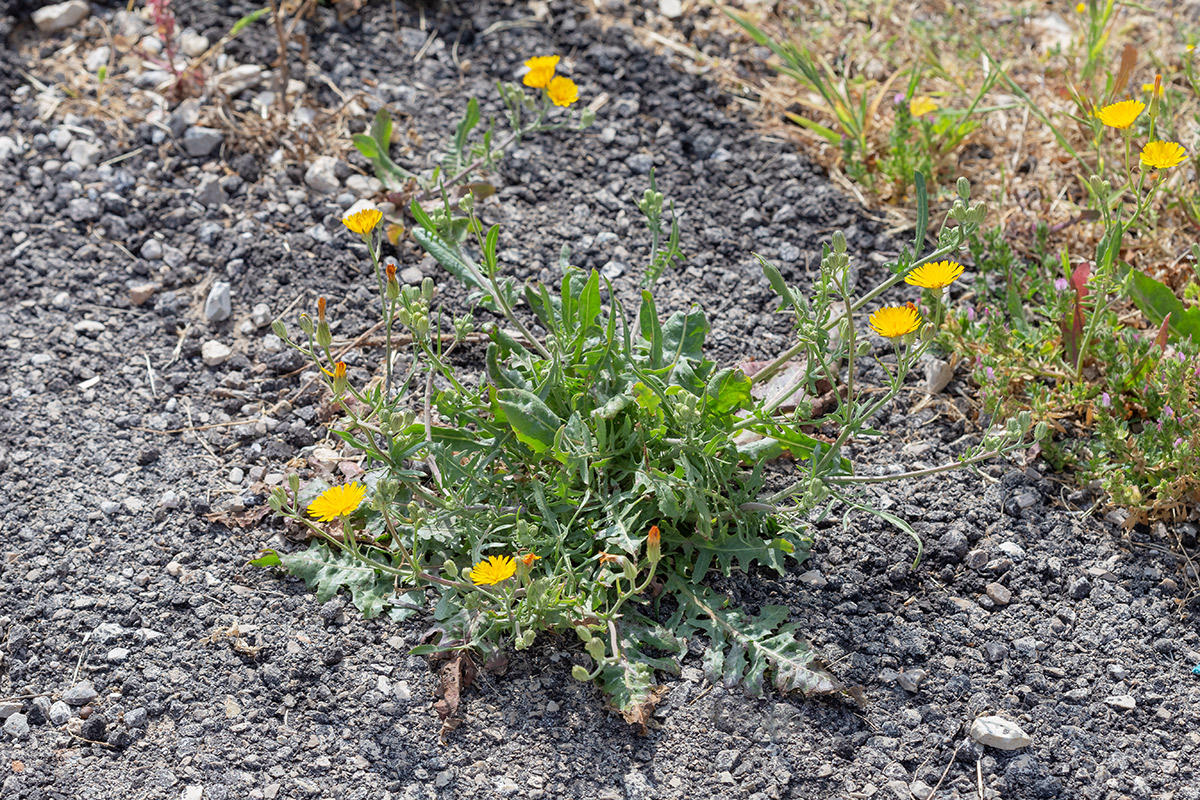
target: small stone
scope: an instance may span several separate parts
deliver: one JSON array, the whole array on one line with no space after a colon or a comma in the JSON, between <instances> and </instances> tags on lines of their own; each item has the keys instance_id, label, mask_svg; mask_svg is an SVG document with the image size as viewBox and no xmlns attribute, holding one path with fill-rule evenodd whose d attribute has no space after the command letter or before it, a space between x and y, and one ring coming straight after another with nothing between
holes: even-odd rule
<instances>
[{"instance_id":1,"label":"small stone","mask_svg":"<svg viewBox=\"0 0 1200 800\"><path fill-rule=\"evenodd\" d=\"M1071 598L1078 600L1086 598L1090 595L1092 588L1090 581L1084 577L1079 577L1069 583L1068 593Z\"/></svg>"},{"instance_id":2,"label":"small stone","mask_svg":"<svg viewBox=\"0 0 1200 800\"><path fill-rule=\"evenodd\" d=\"M195 199L207 207L215 207L225 202L226 197L218 176L210 175L205 178L201 183L195 194Z\"/></svg>"},{"instance_id":3,"label":"small stone","mask_svg":"<svg viewBox=\"0 0 1200 800\"><path fill-rule=\"evenodd\" d=\"M193 31L187 30L180 35L179 42L180 48L185 55L194 58L201 56L207 51L210 45L208 38Z\"/></svg>"},{"instance_id":4,"label":"small stone","mask_svg":"<svg viewBox=\"0 0 1200 800\"><path fill-rule=\"evenodd\" d=\"M128 660L130 652L129 649L119 647L113 649L108 652L105 658L106 662L116 664L123 663Z\"/></svg>"},{"instance_id":5,"label":"small stone","mask_svg":"<svg viewBox=\"0 0 1200 800\"><path fill-rule=\"evenodd\" d=\"M102 513L106 516L112 516L118 513L121 508L121 504L115 501L107 500L101 502L100 507Z\"/></svg>"},{"instance_id":6,"label":"small stone","mask_svg":"<svg viewBox=\"0 0 1200 800\"><path fill-rule=\"evenodd\" d=\"M107 719L103 713L92 713L83 723L80 728L80 736L86 740L104 743L107 731Z\"/></svg>"},{"instance_id":7,"label":"small stone","mask_svg":"<svg viewBox=\"0 0 1200 800\"><path fill-rule=\"evenodd\" d=\"M1006 606L1011 602L1012 596L1012 592L1005 586L998 582L993 582L988 584L985 590L988 597L998 606Z\"/></svg>"},{"instance_id":8,"label":"small stone","mask_svg":"<svg viewBox=\"0 0 1200 800\"><path fill-rule=\"evenodd\" d=\"M816 588L820 588L827 585L828 581L819 570L809 570L799 575L799 580L802 584Z\"/></svg>"},{"instance_id":9,"label":"small stone","mask_svg":"<svg viewBox=\"0 0 1200 800\"><path fill-rule=\"evenodd\" d=\"M1110 664L1107 669L1109 674L1114 680L1121 681L1125 680L1129 675L1129 671L1121 665L1117 664Z\"/></svg>"},{"instance_id":10,"label":"small stone","mask_svg":"<svg viewBox=\"0 0 1200 800\"><path fill-rule=\"evenodd\" d=\"M652 155L642 153L638 153L630 156L625 159L625 163L634 174L648 174L655 164Z\"/></svg>"},{"instance_id":11,"label":"small stone","mask_svg":"<svg viewBox=\"0 0 1200 800\"><path fill-rule=\"evenodd\" d=\"M258 303L253 308L251 314L251 322L257 328L262 328L271 324L273 317L269 305L265 303Z\"/></svg>"},{"instance_id":12,"label":"small stone","mask_svg":"<svg viewBox=\"0 0 1200 800\"><path fill-rule=\"evenodd\" d=\"M1030 746L1033 741L1017 724L999 716L986 716L978 718L972 723L969 733L972 739L983 745L1003 750L1014 750Z\"/></svg>"},{"instance_id":13,"label":"small stone","mask_svg":"<svg viewBox=\"0 0 1200 800\"><path fill-rule=\"evenodd\" d=\"M672 19L680 17L683 12L681 0L659 0L659 9L661 14L666 17Z\"/></svg>"},{"instance_id":14,"label":"small stone","mask_svg":"<svg viewBox=\"0 0 1200 800\"><path fill-rule=\"evenodd\" d=\"M14 714L22 712L23 706L20 702L12 701L0 702L0 720L5 720Z\"/></svg>"},{"instance_id":15,"label":"small stone","mask_svg":"<svg viewBox=\"0 0 1200 800\"><path fill-rule=\"evenodd\" d=\"M123 504L126 509L132 513L138 513L145 509L145 501L138 497L132 496L124 498Z\"/></svg>"},{"instance_id":16,"label":"small stone","mask_svg":"<svg viewBox=\"0 0 1200 800\"><path fill-rule=\"evenodd\" d=\"M224 700L223 706L226 718L231 719L239 717L242 713L242 710L240 706L233 697L227 696Z\"/></svg>"},{"instance_id":17,"label":"small stone","mask_svg":"<svg viewBox=\"0 0 1200 800\"><path fill-rule=\"evenodd\" d=\"M3 726L4 733L9 736L20 739L24 738L29 735L30 727L26 715L21 713L17 713L8 717Z\"/></svg>"},{"instance_id":18,"label":"small stone","mask_svg":"<svg viewBox=\"0 0 1200 800\"><path fill-rule=\"evenodd\" d=\"M89 16L91 12L90 5L84 0L67 0L69 1L41 7L32 13L32 18L39 31L46 33L50 33L62 31L74 26Z\"/></svg>"},{"instance_id":19,"label":"small stone","mask_svg":"<svg viewBox=\"0 0 1200 800\"><path fill-rule=\"evenodd\" d=\"M139 250L139 254L141 258L151 261L162 259L163 249L162 244L158 239L151 237L144 242Z\"/></svg>"},{"instance_id":20,"label":"small stone","mask_svg":"<svg viewBox=\"0 0 1200 800\"><path fill-rule=\"evenodd\" d=\"M337 159L332 156L321 156L314 160L305 173L304 182L310 189L323 194L332 194L340 188L340 183L336 174Z\"/></svg>"},{"instance_id":21,"label":"small stone","mask_svg":"<svg viewBox=\"0 0 1200 800\"><path fill-rule=\"evenodd\" d=\"M178 562L172 561L167 564L166 569L169 575L175 577L179 577L183 572L182 565Z\"/></svg>"},{"instance_id":22,"label":"small stone","mask_svg":"<svg viewBox=\"0 0 1200 800\"><path fill-rule=\"evenodd\" d=\"M1137 705L1136 699L1130 695L1116 695L1105 698L1104 702L1108 705L1119 710L1133 710Z\"/></svg>"},{"instance_id":23,"label":"small stone","mask_svg":"<svg viewBox=\"0 0 1200 800\"><path fill-rule=\"evenodd\" d=\"M105 330L105 324L96 320L81 320L73 325L73 330L77 333L99 333Z\"/></svg>"},{"instance_id":24,"label":"small stone","mask_svg":"<svg viewBox=\"0 0 1200 800\"><path fill-rule=\"evenodd\" d=\"M64 692L62 696L62 701L73 706L83 706L95 700L99 697L91 682L83 681Z\"/></svg>"},{"instance_id":25,"label":"small stone","mask_svg":"<svg viewBox=\"0 0 1200 800\"><path fill-rule=\"evenodd\" d=\"M378 178L357 174L353 174L346 179L345 184L346 188L360 200L364 200L372 197L383 189L382 183Z\"/></svg>"},{"instance_id":26,"label":"small stone","mask_svg":"<svg viewBox=\"0 0 1200 800\"><path fill-rule=\"evenodd\" d=\"M129 298L131 305L138 307L146 303L152 297L159 287L155 284L151 283L137 285L129 289Z\"/></svg>"},{"instance_id":27,"label":"small stone","mask_svg":"<svg viewBox=\"0 0 1200 800\"><path fill-rule=\"evenodd\" d=\"M933 793L933 788L924 782L919 780L914 780L908 787L908 791L918 800L927 800Z\"/></svg>"},{"instance_id":28,"label":"small stone","mask_svg":"<svg viewBox=\"0 0 1200 800\"><path fill-rule=\"evenodd\" d=\"M223 363L232 355L232 348L216 340L209 340L202 345L201 352L203 362L206 366L213 367L217 366Z\"/></svg>"},{"instance_id":29,"label":"small stone","mask_svg":"<svg viewBox=\"0 0 1200 800\"><path fill-rule=\"evenodd\" d=\"M913 669L900 672L897 679L898 684L905 690L913 694L918 691L927 674L925 670L921 669Z\"/></svg>"},{"instance_id":30,"label":"small stone","mask_svg":"<svg viewBox=\"0 0 1200 800\"><path fill-rule=\"evenodd\" d=\"M187 129L183 137L183 145L186 152L192 157L202 157L210 155L222 145L224 137L223 133L219 130L202 126L192 126Z\"/></svg>"},{"instance_id":31,"label":"small stone","mask_svg":"<svg viewBox=\"0 0 1200 800\"><path fill-rule=\"evenodd\" d=\"M231 96L236 95L261 83L263 79L263 67L253 64L245 64L236 66L217 76L216 80L219 88Z\"/></svg>"},{"instance_id":32,"label":"small stone","mask_svg":"<svg viewBox=\"0 0 1200 800\"><path fill-rule=\"evenodd\" d=\"M240 485L244 478L244 470L239 467L233 467L228 476L229 482L236 485Z\"/></svg>"},{"instance_id":33,"label":"small stone","mask_svg":"<svg viewBox=\"0 0 1200 800\"><path fill-rule=\"evenodd\" d=\"M203 800L203 786L199 785L189 785L185 787L182 797L182 800Z\"/></svg>"},{"instance_id":34,"label":"small stone","mask_svg":"<svg viewBox=\"0 0 1200 800\"><path fill-rule=\"evenodd\" d=\"M925 365L925 391L931 395L941 393L953 378L954 370L947 362L936 358L930 358Z\"/></svg>"},{"instance_id":35,"label":"small stone","mask_svg":"<svg viewBox=\"0 0 1200 800\"><path fill-rule=\"evenodd\" d=\"M71 713L69 706L60 699L52 704L47 715L49 722L56 727L63 725L70 719Z\"/></svg>"},{"instance_id":36,"label":"small stone","mask_svg":"<svg viewBox=\"0 0 1200 800\"><path fill-rule=\"evenodd\" d=\"M101 149L96 143L80 140L75 140L66 149L67 158L72 162L82 167L92 166L99 163L102 153Z\"/></svg>"},{"instance_id":37,"label":"small stone","mask_svg":"<svg viewBox=\"0 0 1200 800\"><path fill-rule=\"evenodd\" d=\"M981 570L989 563L990 557L986 551L979 549L968 552L965 561L967 567L976 570Z\"/></svg>"},{"instance_id":38,"label":"small stone","mask_svg":"<svg viewBox=\"0 0 1200 800\"><path fill-rule=\"evenodd\" d=\"M148 723L148 715L144 708L138 707L124 713L123 720L126 726L132 729L136 729L145 728Z\"/></svg>"},{"instance_id":39,"label":"small stone","mask_svg":"<svg viewBox=\"0 0 1200 800\"><path fill-rule=\"evenodd\" d=\"M228 319L232 312L230 283L223 281L216 281L212 286L205 301L204 312L206 320L210 322L218 322Z\"/></svg>"},{"instance_id":40,"label":"small stone","mask_svg":"<svg viewBox=\"0 0 1200 800\"><path fill-rule=\"evenodd\" d=\"M415 286L420 286L423 281L424 276L420 269L412 265L401 270L399 276L402 283Z\"/></svg>"}]
</instances>

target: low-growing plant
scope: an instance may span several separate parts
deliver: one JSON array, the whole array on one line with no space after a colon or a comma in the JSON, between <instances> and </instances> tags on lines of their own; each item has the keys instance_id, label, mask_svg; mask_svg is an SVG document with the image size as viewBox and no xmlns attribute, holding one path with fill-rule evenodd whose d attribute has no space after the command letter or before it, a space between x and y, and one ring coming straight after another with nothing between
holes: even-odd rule
<instances>
[{"instance_id":1,"label":"low-growing plant","mask_svg":"<svg viewBox=\"0 0 1200 800\"><path fill-rule=\"evenodd\" d=\"M486 326L487 344L479 369L463 368L450 358L476 328L476 315L437 307L434 283L403 287L379 259L382 214L368 209L344 220L370 250L386 325L401 324L413 343L408 374L355 386L335 356L323 299L315 320L302 314L298 340L277 320L275 333L313 360L345 423L334 433L365 461L362 482L331 486L294 475L268 499L271 506L314 540L305 552L269 552L254 563L285 568L314 586L323 601L345 586L362 613L402 618L424 610L432 620L415 653L474 652L489 659L509 647L525 649L544 632L578 637L587 655L571 672L598 685L627 720L644 725L661 692L654 672L677 673L691 638L701 638L708 677L758 693L769 682L781 691L834 692L842 687L817 661L782 605L742 611L705 578L758 567L780 572L808 557L815 523L838 508L880 514L919 541L904 520L873 507L861 484L911 478L972 464L1022 448L1029 415L985 434L978 445L956 462L900 475L857 476L842 451L856 437L879 435L870 421L899 392L912 365L931 346L949 286L962 267L942 258L962 249L985 215L982 204L969 205L965 181L934 251L924 254L923 235L903 253L891 276L860 296L855 290L846 238L835 233L812 289L801 292L764 259L761 266L795 325L796 343L752 376L704 358L708 321L698 305L663 316L648 289L632 314L601 274L572 267L564 249L558 284L518 283L500 270L498 225L484 229L470 193L458 201L469 232L460 244L448 214L436 218L412 202L415 240L471 291L470 302L500 321ZM873 350L857 318L902 279L932 289L933 311L924 319L913 304L875 309L869 326L891 343L878 361L889 377L880 390L860 385L857 364ZM773 492L766 489L769 460L785 454L796 460L800 475Z\"/></svg>"}]
</instances>

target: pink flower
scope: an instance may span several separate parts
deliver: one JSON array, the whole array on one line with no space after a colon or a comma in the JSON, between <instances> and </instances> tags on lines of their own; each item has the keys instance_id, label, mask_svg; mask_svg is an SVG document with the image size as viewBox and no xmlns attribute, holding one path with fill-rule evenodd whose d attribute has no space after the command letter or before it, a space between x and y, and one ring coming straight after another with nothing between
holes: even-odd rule
<instances>
[{"instance_id":1,"label":"pink flower","mask_svg":"<svg viewBox=\"0 0 1200 800\"><path fill-rule=\"evenodd\" d=\"M1111 403L1111 399L1109 393L1103 392L1101 396L1101 405L1104 407L1110 407Z\"/></svg>"},{"instance_id":2,"label":"pink flower","mask_svg":"<svg viewBox=\"0 0 1200 800\"><path fill-rule=\"evenodd\" d=\"M1066 278L1060 278L1055 281L1055 286L1056 290L1062 292L1067 290L1069 284Z\"/></svg>"},{"instance_id":3,"label":"pink flower","mask_svg":"<svg viewBox=\"0 0 1200 800\"><path fill-rule=\"evenodd\" d=\"M973 322L976 317L975 311L973 306L969 306L966 313L967 319L968 321Z\"/></svg>"}]
</instances>

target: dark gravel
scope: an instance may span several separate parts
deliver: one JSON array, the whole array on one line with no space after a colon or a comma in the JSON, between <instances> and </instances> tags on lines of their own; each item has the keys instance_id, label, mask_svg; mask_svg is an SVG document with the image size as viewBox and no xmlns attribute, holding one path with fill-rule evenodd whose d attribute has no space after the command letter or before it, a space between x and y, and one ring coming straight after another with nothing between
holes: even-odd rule
<instances>
[{"instance_id":1,"label":"dark gravel","mask_svg":"<svg viewBox=\"0 0 1200 800\"><path fill-rule=\"evenodd\" d=\"M1002 465L875 490L876 503L914 524L927 549L915 570L912 539L869 516L823 528L812 559L786 575L739 576L721 585L744 603L785 602L838 676L865 689L868 707L774 696L754 700L704 681L697 661L686 661L649 735L640 737L570 675L569 642L547 641L513 657L506 676L484 676L466 698L467 721L439 744L430 665L407 654L422 626L360 620L340 597L322 607L300 583L245 565L264 546L292 547L275 522L253 518L288 461L329 445L318 399L292 371L303 365L251 321L257 303L289 318L328 295L339 336L355 336L370 322L372 290L339 219L348 198L307 189L304 164L272 164L229 135L212 155L194 158L149 115L127 120L128 136L86 104L66 102L44 119L29 87L4 76L0 131L17 145L0 158L0 516L4 537L0 574L0 793L5 799L569 797L576 798L902 798L979 796L1013 798L1200 798L1200 643L1186 589L1195 582L1164 549L1168 531L1133 531L1074 509L1086 499L1037 466ZM502 223L501 257L516 275L550 278L564 242L580 266L607 267L629 298L649 243L634 206L652 166L682 211L687 266L662 280L662 306L701 302L713 323L712 354L724 362L772 356L788 333L750 251L775 259L794 282L804 283L832 229L845 228L868 276L880 249L895 248L799 154L754 132L719 89L672 58L650 54L627 28L558 0L531 25L494 26L535 16L540 5L481 2L425 10L440 37L415 61L426 39L416 10L377 2L342 24L324 7L308 26L312 104L341 103L321 73L344 92L367 88L424 141L413 148L422 159L448 132L470 93L495 112L492 87L533 53L566 53L585 100L608 93L593 130L532 138L503 162L486 218ZM853 453L863 472L940 463L979 438L960 380L929 403L916 385L877 420L888 437ZM51 84L60 48L76 42L82 58L103 39L94 23L47 38L14 23L17 5L0 3L0 34L17 31L2 54ZM975 746L965 731L983 713L1010 718L1034 739L1030 748L1009 752ZM215 40L250 3L178 2L181 24ZM272 63L271 31L259 25L229 49L242 63ZM206 323L202 306L215 280L231 283L232 317ZM404 248L399 262L436 278L451 302L462 294L433 263ZM72 164L67 134L101 148L92 164ZM205 366L200 351L212 339L233 349L223 364ZM354 155L336 171L343 188L367 166ZM1174 530L1194 546L1194 524Z\"/></svg>"}]
</instances>

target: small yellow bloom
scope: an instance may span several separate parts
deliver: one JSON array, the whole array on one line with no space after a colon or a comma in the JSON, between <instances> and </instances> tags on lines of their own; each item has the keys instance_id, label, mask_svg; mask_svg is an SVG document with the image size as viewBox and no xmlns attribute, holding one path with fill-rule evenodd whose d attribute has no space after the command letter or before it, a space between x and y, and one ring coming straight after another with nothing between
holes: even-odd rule
<instances>
[{"instance_id":1,"label":"small yellow bloom","mask_svg":"<svg viewBox=\"0 0 1200 800\"><path fill-rule=\"evenodd\" d=\"M1145 103L1137 100L1126 100L1103 107L1096 115L1104 125L1118 129L1126 129L1130 127L1146 107Z\"/></svg>"},{"instance_id":2,"label":"small yellow bloom","mask_svg":"<svg viewBox=\"0 0 1200 800\"><path fill-rule=\"evenodd\" d=\"M475 585L495 585L513 576L516 569L516 561L510 556L492 556L487 559L478 563L469 571L468 576Z\"/></svg>"},{"instance_id":3,"label":"small yellow bloom","mask_svg":"<svg viewBox=\"0 0 1200 800\"><path fill-rule=\"evenodd\" d=\"M928 289L940 289L950 285L960 276L964 269L963 265L949 260L924 264L911 271L905 278L906 283Z\"/></svg>"},{"instance_id":4,"label":"small yellow bloom","mask_svg":"<svg viewBox=\"0 0 1200 800\"><path fill-rule=\"evenodd\" d=\"M529 553L521 557L522 562L526 568L532 567L535 561L540 560L540 557L533 553Z\"/></svg>"},{"instance_id":5,"label":"small yellow bloom","mask_svg":"<svg viewBox=\"0 0 1200 800\"><path fill-rule=\"evenodd\" d=\"M1141 153L1140 160L1143 165L1155 169L1166 169L1179 165L1186 157L1186 151L1180 144L1173 142L1153 141L1146 144Z\"/></svg>"},{"instance_id":6,"label":"small yellow bloom","mask_svg":"<svg viewBox=\"0 0 1200 800\"><path fill-rule=\"evenodd\" d=\"M361 235L369 234L378 224L383 218L382 212L374 208L367 208L347 216L343 218L343 222L346 227L352 231Z\"/></svg>"},{"instance_id":7,"label":"small yellow bloom","mask_svg":"<svg viewBox=\"0 0 1200 800\"><path fill-rule=\"evenodd\" d=\"M529 70L523 77L523 84L536 89L545 88L550 84L555 72L560 56L540 56L531 58L523 64Z\"/></svg>"},{"instance_id":8,"label":"small yellow bloom","mask_svg":"<svg viewBox=\"0 0 1200 800\"><path fill-rule=\"evenodd\" d=\"M569 78L559 76L552 79L547 88L548 96L556 106L567 107L576 102L579 96L577 85Z\"/></svg>"},{"instance_id":9,"label":"small yellow bloom","mask_svg":"<svg viewBox=\"0 0 1200 800\"><path fill-rule=\"evenodd\" d=\"M1190 53L1194 51L1195 49L1195 44L1188 44L1185 48L1186 51Z\"/></svg>"},{"instance_id":10,"label":"small yellow bloom","mask_svg":"<svg viewBox=\"0 0 1200 800\"><path fill-rule=\"evenodd\" d=\"M1075 7L1075 11L1079 14L1083 14L1087 12L1087 7L1085 3L1079 2Z\"/></svg>"},{"instance_id":11,"label":"small yellow bloom","mask_svg":"<svg viewBox=\"0 0 1200 800\"><path fill-rule=\"evenodd\" d=\"M1146 83L1142 85L1142 91L1149 93L1152 95L1156 93L1160 97L1164 96L1165 87L1160 83L1158 83L1157 93L1155 90L1155 83Z\"/></svg>"},{"instance_id":12,"label":"small yellow bloom","mask_svg":"<svg viewBox=\"0 0 1200 800\"><path fill-rule=\"evenodd\" d=\"M913 97L909 104L909 110L912 117L917 118L937 110L940 106L932 98L925 96Z\"/></svg>"},{"instance_id":13,"label":"small yellow bloom","mask_svg":"<svg viewBox=\"0 0 1200 800\"><path fill-rule=\"evenodd\" d=\"M871 328L880 335L886 338L896 338L916 331L922 321L914 306L911 303L905 306L884 307L871 314L869 321Z\"/></svg>"},{"instance_id":14,"label":"small yellow bloom","mask_svg":"<svg viewBox=\"0 0 1200 800\"><path fill-rule=\"evenodd\" d=\"M347 516L357 509L364 499L366 491L365 485L356 482L348 484L330 487L313 501L307 508L308 512L322 522L330 522L340 517Z\"/></svg>"}]
</instances>

